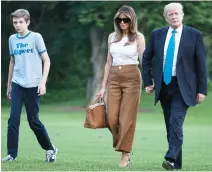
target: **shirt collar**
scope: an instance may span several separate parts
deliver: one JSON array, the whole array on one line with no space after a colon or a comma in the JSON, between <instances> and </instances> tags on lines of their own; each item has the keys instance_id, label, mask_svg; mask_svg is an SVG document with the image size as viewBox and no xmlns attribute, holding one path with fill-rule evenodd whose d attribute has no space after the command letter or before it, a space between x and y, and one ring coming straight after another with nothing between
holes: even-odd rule
<instances>
[{"instance_id":1,"label":"shirt collar","mask_svg":"<svg viewBox=\"0 0 212 172\"><path fill-rule=\"evenodd\" d=\"M183 29L183 25L181 25L181 26L176 29L175 29L178 34L181 34ZM169 31L171 34L174 29L173 28L169 26Z\"/></svg>"}]
</instances>

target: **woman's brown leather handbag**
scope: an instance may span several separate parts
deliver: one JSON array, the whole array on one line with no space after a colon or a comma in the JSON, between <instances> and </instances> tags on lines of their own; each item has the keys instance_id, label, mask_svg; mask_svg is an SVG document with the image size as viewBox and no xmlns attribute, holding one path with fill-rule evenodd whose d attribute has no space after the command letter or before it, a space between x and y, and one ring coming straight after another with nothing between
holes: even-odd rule
<instances>
[{"instance_id":1,"label":"woman's brown leather handbag","mask_svg":"<svg viewBox=\"0 0 212 172\"><path fill-rule=\"evenodd\" d=\"M108 127L106 111L106 106L103 98L97 98L91 105L87 107L85 123L84 122L84 127L87 128L95 129L98 128L106 128Z\"/></svg>"}]
</instances>

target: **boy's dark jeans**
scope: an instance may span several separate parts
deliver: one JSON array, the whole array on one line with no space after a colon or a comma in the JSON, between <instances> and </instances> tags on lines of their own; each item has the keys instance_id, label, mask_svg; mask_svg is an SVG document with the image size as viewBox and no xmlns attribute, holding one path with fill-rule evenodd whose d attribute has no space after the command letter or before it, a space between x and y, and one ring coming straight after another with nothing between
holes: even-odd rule
<instances>
[{"instance_id":1,"label":"boy's dark jeans","mask_svg":"<svg viewBox=\"0 0 212 172\"><path fill-rule=\"evenodd\" d=\"M7 145L8 152L13 158L17 158L18 149L19 133L20 119L22 108L23 102L25 105L26 111L29 124L30 127L33 131L36 136L39 143L44 150L54 150L47 132L44 126L39 119L39 109L40 97L37 92L38 87L28 88L24 88L15 83L12 82L11 99L11 108L10 117L8 121Z\"/></svg>"}]
</instances>

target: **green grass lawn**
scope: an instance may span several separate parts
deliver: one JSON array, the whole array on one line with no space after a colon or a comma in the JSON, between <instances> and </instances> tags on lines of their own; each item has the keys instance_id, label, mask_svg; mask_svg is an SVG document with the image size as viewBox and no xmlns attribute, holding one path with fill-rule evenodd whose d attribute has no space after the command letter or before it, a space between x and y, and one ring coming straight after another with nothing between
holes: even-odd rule
<instances>
[{"instance_id":1,"label":"green grass lawn","mask_svg":"<svg viewBox=\"0 0 212 172\"><path fill-rule=\"evenodd\" d=\"M137 125L133 148L132 165L124 170L118 167L120 157L120 153L113 150L112 145L112 139L109 130L105 129L101 129L93 130L84 128L83 125L86 114L82 111L77 111L73 108L67 107L73 104L79 105L80 101L77 103L69 102L64 104L54 105L41 105L40 119L45 124L52 141L58 148L57 162L52 164L45 163L45 151L41 149L33 133L30 129L27 121L25 111L23 110L20 129L19 150L19 154L16 162L1 163L2 171L148 171L159 171L163 170L161 166L164 155L167 150L166 132L161 109L159 104L153 108L153 96L147 96L142 92L140 111L138 116ZM189 109L184 126L183 164L183 170L188 171L212 171L212 96L208 96L205 102L200 105ZM2 120L1 137L2 142L1 147L2 148L1 155L2 157L6 155L6 138L7 122L9 114L9 108L3 106L1 120Z\"/></svg>"}]
</instances>

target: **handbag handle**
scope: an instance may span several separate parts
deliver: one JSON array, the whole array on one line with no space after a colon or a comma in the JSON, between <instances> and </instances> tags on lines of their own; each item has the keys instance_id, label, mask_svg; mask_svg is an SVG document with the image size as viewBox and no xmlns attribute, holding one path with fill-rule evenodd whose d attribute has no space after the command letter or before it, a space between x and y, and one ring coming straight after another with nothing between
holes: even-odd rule
<instances>
[{"instance_id":1,"label":"handbag handle","mask_svg":"<svg viewBox=\"0 0 212 172\"><path fill-rule=\"evenodd\" d=\"M105 103L104 98L98 97L93 101L92 105L93 104L100 102L98 103L104 103L105 106Z\"/></svg>"}]
</instances>

